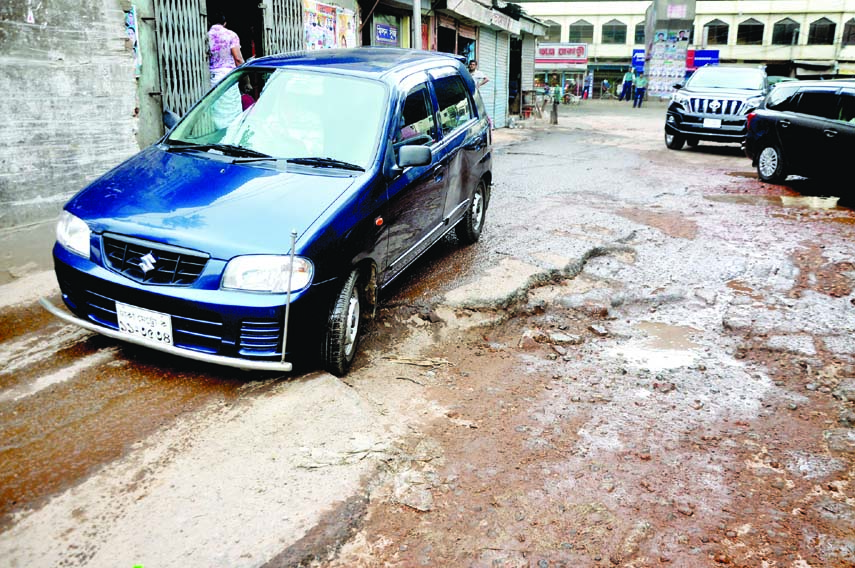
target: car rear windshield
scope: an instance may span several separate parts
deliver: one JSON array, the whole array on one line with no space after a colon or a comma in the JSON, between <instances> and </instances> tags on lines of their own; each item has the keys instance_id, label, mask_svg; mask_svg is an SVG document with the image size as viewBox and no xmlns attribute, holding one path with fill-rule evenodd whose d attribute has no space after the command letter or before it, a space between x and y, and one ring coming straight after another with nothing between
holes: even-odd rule
<instances>
[{"instance_id":1,"label":"car rear windshield","mask_svg":"<svg viewBox=\"0 0 855 568\"><path fill-rule=\"evenodd\" d=\"M388 104L386 87L377 81L303 69L266 69L249 67L227 75L177 126L167 141L194 144L227 144L279 158L302 158L317 157L330 158L368 168L374 155Z\"/></svg>"},{"instance_id":2,"label":"car rear windshield","mask_svg":"<svg viewBox=\"0 0 855 568\"><path fill-rule=\"evenodd\" d=\"M711 67L697 70L687 83L687 87L698 88L746 89L759 90L763 89L764 84L763 80L764 76L763 72L755 69L720 68Z\"/></svg>"}]
</instances>

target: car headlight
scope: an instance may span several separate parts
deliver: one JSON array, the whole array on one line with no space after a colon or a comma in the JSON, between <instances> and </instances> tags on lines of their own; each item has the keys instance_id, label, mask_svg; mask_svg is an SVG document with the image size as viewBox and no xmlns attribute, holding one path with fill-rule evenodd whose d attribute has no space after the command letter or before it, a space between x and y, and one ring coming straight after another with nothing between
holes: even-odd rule
<instances>
[{"instance_id":1,"label":"car headlight","mask_svg":"<svg viewBox=\"0 0 855 568\"><path fill-rule=\"evenodd\" d=\"M229 289L276 293L287 292L289 276L291 272L291 257L276 255L250 255L236 257L229 261L224 272L222 283L222 288ZM309 260L301 257L294 257L293 275L291 273L291 290L295 291L303 289L311 283L313 275L313 265Z\"/></svg>"},{"instance_id":2,"label":"car headlight","mask_svg":"<svg viewBox=\"0 0 855 568\"><path fill-rule=\"evenodd\" d=\"M747 108L757 108L761 104L764 99L763 95L747 99L745 103Z\"/></svg>"},{"instance_id":3,"label":"car headlight","mask_svg":"<svg viewBox=\"0 0 855 568\"><path fill-rule=\"evenodd\" d=\"M689 100L689 96L678 91L672 95L672 102L685 106L687 106Z\"/></svg>"},{"instance_id":4,"label":"car headlight","mask_svg":"<svg viewBox=\"0 0 855 568\"><path fill-rule=\"evenodd\" d=\"M86 258L90 258L90 240L91 230L85 222L67 211L62 211L56 229L56 236L57 240L62 246L70 251L82 256Z\"/></svg>"}]
</instances>

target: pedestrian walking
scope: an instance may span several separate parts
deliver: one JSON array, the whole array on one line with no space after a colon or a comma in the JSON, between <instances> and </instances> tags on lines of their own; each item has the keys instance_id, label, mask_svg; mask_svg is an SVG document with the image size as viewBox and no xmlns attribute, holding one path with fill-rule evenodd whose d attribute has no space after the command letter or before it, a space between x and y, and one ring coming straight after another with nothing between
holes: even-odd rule
<instances>
[{"instance_id":1,"label":"pedestrian walking","mask_svg":"<svg viewBox=\"0 0 855 568\"><path fill-rule=\"evenodd\" d=\"M585 76L584 80L582 96L583 99L586 99L592 94L594 77L592 72Z\"/></svg>"},{"instance_id":2,"label":"pedestrian walking","mask_svg":"<svg viewBox=\"0 0 855 568\"><path fill-rule=\"evenodd\" d=\"M208 32L210 81L212 87L216 85L234 69L244 63L240 48L240 41L238 35L226 27L226 17L221 14L217 14L212 18L213 24ZM217 128L227 127L242 112L241 95L239 87L236 83L219 100L212 108L213 114L212 119Z\"/></svg>"},{"instance_id":3,"label":"pedestrian walking","mask_svg":"<svg viewBox=\"0 0 855 568\"><path fill-rule=\"evenodd\" d=\"M619 101L623 101L625 99L628 103L632 98L632 89L636 79L633 68L631 68L623 75L623 84L620 96L619 97Z\"/></svg>"},{"instance_id":4,"label":"pedestrian walking","mask_svg":"<svg viewBox=\"0 0 855 568\"><path fill-rule=\"evenodd\" d=\"M640 71L638 76L635 82L635 97L633 103L633 108L641 108L646 92L648 80L645 76L643 71Z\"/></svg>"}]
</instances>

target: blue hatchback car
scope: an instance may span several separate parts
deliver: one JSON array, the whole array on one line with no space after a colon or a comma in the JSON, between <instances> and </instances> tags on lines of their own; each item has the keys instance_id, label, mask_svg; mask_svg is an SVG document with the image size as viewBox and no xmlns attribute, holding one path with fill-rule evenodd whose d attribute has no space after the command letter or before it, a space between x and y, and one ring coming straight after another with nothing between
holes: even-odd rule
<instances>
[{"instance_id":1,"label":"blue hatchback car","mask_svg":"<svg viewBox=\"0 0 855 568\"><path fill-rule=\"evenodd\" d=\"M87 186L67 203L58 223L54 257L56 274L68 312L43 300L43 305L58 317L109 336L202 361L254 370L290 371L295 357L317 352L327 370L339 376L347 372L355 356L362 318L372 314L380 290L451 229L463 244L475 243L481 234L491 190L491 133L483 103L462 61L451 55L395 49L360 48L264 57L243 65L210 90L165 137Z\"/></svg>"}]
</instances>

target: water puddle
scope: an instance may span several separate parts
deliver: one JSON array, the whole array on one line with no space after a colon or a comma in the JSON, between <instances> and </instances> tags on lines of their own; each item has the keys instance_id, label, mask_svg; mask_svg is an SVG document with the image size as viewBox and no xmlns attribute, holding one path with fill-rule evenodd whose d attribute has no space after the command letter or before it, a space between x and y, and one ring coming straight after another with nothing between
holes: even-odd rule
<instances>
[{"instance_id":1,"label":"water puddle","mask_svg":"<svg viewBox=\"0 0 855 568\"><path fill-rule=\"evenodd\" d=\"M797 208L820 209L828 210L837 208L839 197L803 196L787 196L747 195L741 194L737 195L725 194L719 195L710 195L704 196L705 200L721 203L727 203L745 205L753 205L780 206L786 208Z\"/></svg>"},{"instance_id":2,"label":"water puddle","mask_svg":"<svg viewBox=\"0 0 855 568\"><path fill-rule=\"evenodd\" d=\"M700 330L686 326L678 326L655 322L643 321L634 327L646 337L639 339L634 339L624 345L618 346L609 350L610 355L623 357L631 364L657 372L663 370L683 367L691 365L697 359L697 351L700 346L691 340L690 336Z\"/></svg>"}]
</instances>

